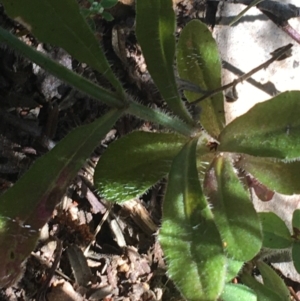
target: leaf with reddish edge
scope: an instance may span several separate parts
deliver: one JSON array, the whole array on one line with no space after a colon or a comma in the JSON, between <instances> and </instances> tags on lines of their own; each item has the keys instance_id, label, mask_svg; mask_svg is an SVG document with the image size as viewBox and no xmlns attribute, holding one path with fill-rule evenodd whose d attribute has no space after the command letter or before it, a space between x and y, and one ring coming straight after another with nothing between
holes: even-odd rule
<instances>
[{"instance_id":1,"label":"leaf with reddish edge","mask_svg":"<svg viewBox=\"0 0 300 301\"><path fill-rule=\"evenodd\" d=\"M275 191L268 189L268 187L259 182L259 181L250 174L249 173L245 176L247 183L248 187L253 189L256 195L261 201L266 202L271 201L274 196L275 192Z\"/></svg>"},{"instance_id":2,"label":"leaf with reddish edge","mask_svg":"<svg viewBox=\"0 0 300 301\"><path fill-rule=\"evenodd\" d=\"M34 248L39 237L39 231L51 216L55 205L59 202L71 180L75 177L78 171L82 166L87 158L99 143L103 137L111 128L117 120L122 115L122 111L112 110L99 119L90 124L77 128L70 133L61 141L48 153L36 161L33 165L14 186L5 192L0 198L0 287L6 287L15 283L22 275L24 263Z\"/></svg>"},{"instance_id":3,"label":"leaf with reddish edge","mask_svg":"<svg viewBox=\"0 0 300 301\"><path fill-rule=\"evenodd\" d=\"M239 261L247 261L252 259L260 250L262 243L261 225L257 214L250 200L249 194L245 190L238 177L232 165L231 159L222 154L214 159L206 175L203 186L212 206L212 211L215 217L215 221L220 232L224 245L229 257Z\"/></svg>"},{"instance_id":4,"label":"leaf with reddish edge","mask_svg":"<svg viewBox=\"0 0 300 301\"><path fill-rule=\"evenodd\" d=\"M265 185L271 190L284 194L290 195L296 193L300 193L300 188L299 184L300 180L300 161L286 161L275 159L276 158L257 157L246 155L242 155L235 161L235 166L244 170L248 172L260 182Z\"/></svg>"}]
</instances>

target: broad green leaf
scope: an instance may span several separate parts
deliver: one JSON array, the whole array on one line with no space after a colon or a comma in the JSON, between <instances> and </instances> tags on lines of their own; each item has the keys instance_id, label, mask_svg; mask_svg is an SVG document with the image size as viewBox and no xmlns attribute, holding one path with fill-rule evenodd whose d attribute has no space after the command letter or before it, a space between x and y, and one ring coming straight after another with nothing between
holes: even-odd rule
<instances>
[{"instance_id":1,"label":"broad green leaf","mask_svg":"<svg viewBox=\"0 0 300 301\"><path fill-rule=\"evenodd\" d=\"M122 202L133 198L144 193L168 173L173 159L187 140L187 138L173 134L142 132L133 132L118 140L111 144L100 159L95 171L95 175L94 182L101 195L111 201L118 202Z\"/></svg>"},{"instance_id":2,"label":"broad green leaf","mask_svg":"<svg viewBox=\"0 0 300 301\"><path fill-rule=\"evenodd\" d=\"M102 137L107 133L117 120L122 115L121 111L112 110L101 118L90 124L78 128L74 130L61 141L48 153L36 161L33 165L21 178L16 184L0 197L0 255L1 259L0 264L0 287L8 286L14 283L18 278L22 270L21 266L35 246L39 236L39 231L51 216L54 208L65 192L67 187L75 176L84 163L86 159L100 142Z\"/></svg>"},{"instance_id":3,"label":"broad green leaf","mask_svg":"<svg viewBox=\"0 0 300 301\"><path fill-rule=\"evenodd\" d=\"M257 266L262 276L264 284L267 288L279 295L282 301L289 301L290 299L290 294L288 289L284 282L278 274L269 266L265 263L261 261L257 261Z\"/></svg>"},{"instance_id":4,"label":"broad green leaf","mask_svg":"<svg viewBox=\"0 0 300 301\"><path fill-rule=\"evenodd\" d=\"M192 20L183 29L180 35L177 48L177 63L179 75L182 79L187 80L199 86L204 90L212 90L221 86L221 63L216 43L211 33L205 24L198 20ZM203 126L212 136L217 137L223 128L225 123L223 97L222 92L201 102L198 106L201 107L200 121ZM186 91L185 95L190 102L194 101L202 95L192 92Z\"/></svg>"},{"instance_id":5,"label":"broad green leaf","mask_svg":"<svg viewBox=\"0 0 300 301\"><path fill-rule=\"evenodd\" d=\"M31 47L27 45L23 42L7 31L0 27L0 40L8 44L13 48L44 69L54 75L58 78L73 86L78 90L83 92L88 95L98 100L100 100L110 106L120 107L124 106L121 100L113 93L99 86L94 83L70 70L46 56L40 52Z\"/></svg>"},{"instance_id":6,"label":"broad green leaf","mask_svg":"<svg viewBox=\"0 0 300 301\"><path fill-rule=\"evenodd\" d=\"M293 228L295 228L299 230L300 232L300 209L296 209L293 213L292 224Z\"/></svg>"},{"instance_id":7,"label":"broad green leaf","mask_svg":"<svg viewBox=\"0 0 300 301\"><path fill-rule=\"evenodd\" d=\"M152 1L136 0L136 35L146 61L148 70L152 78L159 90L162 96L174 113L188 123L193 123L190 115L184 105L181 99L178 91L174 73L175 43L175 13L172 7L172 0L150 0Z\"/></svg>"},{"instance_id":8,"label":"broad green leaf","mask_svg":"<svg viewBox=\"0 0 300 301\"><path fill-rule=\"evenodd\" d=\"M290 232L283 220L274 213L272 212L262 212L258 213L262 224L263 234L263 247L273 249L283 249L291 247L292 244L292 240Z\"/></svg>"},{"instance_id":9,"label":"broad green leaf","mask_svg":"<svg viewBox=\"0 0 300 301\"><path fill-rule=\"evenodd\" d=\"M219 138L220 144L218 150L223 151L244 153L256 156L267 157L273 157L281 159L291 159L300 157L300 119L298 113L300 109L300 91L287 91L265 102L257 104L245 114L237 118L227 126L221 133Z\"/></svg>"},{"instance_id":10,"label":"broad green leaf","mask_svg":"<svg viewBox=\"0 0 300 301\"><path fill-rule=\"evenodd\" d=\"M243 283L253 290L256 293L257 297L257 301L283 301L282 297L277 294L276 291L270 289L261 283L257 281L249 274L243 273L240 277Z\"/></svg>"},{"instance_id":11,"label":"broad green leaf","mask_svg":"<svg viewBox=\"0 0 300 301\"><path fill-rule=\"evenodd\" d=\"M242 185L229 159L221 155L212 162L211 168L207 173L204 183L207 195L211 204L213 213L225 247L229 257L239 261L247 261L252 259L260 250L262 243L261 225L257 214L251 202L248 194Z\"/></svg>"},{"instance_id":12,"label":"broad green leaf","mask_svg":"<svg viewBox=\"0 0 300 301\"><path fill-rule=\"evenodd\" d=\"M226 278L226 282L228 282L230 281L237 276L239 272L243 266L244 262L243 261L239 261L229 258L227 258L227 263Z\"/></svg>"},{"instance_id":13,"label":"broad green leaf","mask_svg":"<svg viewBox=\"0 0 300 301\"><path fill-rule=\"evenodd\" d=\"M258 180L269 188L269 189L274 190L280 193L290 195L296 193L300 193L300 185L299 187L300 175L299 171L300 169L300 161L284 161L272 158L256 157L252 156L242 155L236 165L237 166L245 170Z\"/></svg>"},{"instance_id":14,"label":"broad green leaf","mask_svg":"<svg viewBox=\"0 0 300 301\"><path fill-rule=\"evenodd\" d=\"M168 265L168 274L187 301L215 301L222 291L224 285L226 269L226 258L223 253L222 242L213 218L209 205L204 196L199 181L196 166L196 159L195 155L197 142L196 139L187 143L173 161L169 175L167 188L163 205L163 221L159 236L159 240L163 249Z\"/></svg>"},{"instance_id":15,"label":"broad green leaf","mask_svg":"<svg viewBox=\"0 0 300 301\"><path fill-rule=\"evenodd\" d=\"M300 255L299 257L300 251L300 241L296 241L293 243L292 250L292 257L294 266L297 272L300 274Z\"/></svg>"},{"instance_id":16,"label":"broad green leaf","mask_svg":"<svg viewBox=\"0 0 300 301\"><path fill-rule=\"evenodd\" d=\"M79 61L87 64L101 73L106 77L117 91L119 95L124 98L125 93L121 84L112 71L109 64L99 43L84 18L81 14L76 0L26 0L26 2L17 0L1 0L7 14L12 18L19 22L29 30L39 41L52 44L64 48L71 55Z\"/></svg>"},{"instance_id":17,"label":"broad green leaf","mask_svg":"<svg viewBox=\"0 0 300 301\"><path fill-rule=\"evenodd\" d=\"M257 301L257 297L253 290L245 286L240 284L235 284L229 283L227 284L226 284L219 301Z\"/></svg>"}]
</instances>

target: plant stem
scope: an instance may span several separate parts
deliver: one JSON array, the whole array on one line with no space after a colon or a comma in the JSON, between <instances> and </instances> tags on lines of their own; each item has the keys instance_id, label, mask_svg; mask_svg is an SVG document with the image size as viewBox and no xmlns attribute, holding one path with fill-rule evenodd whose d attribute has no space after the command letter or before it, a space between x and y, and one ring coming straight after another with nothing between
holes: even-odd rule
<instances>
[{"instance_id":1,"label":"plant stem","mask_svg":"<svg viewBox=\"0 0 300 301\"><path fill-rule=\"evenodd\" d=\"M275 51L271 53L272 57L268 60L262 64L256 67L247 73L234 80L230 83L213 90L209 91L206 93L201 97L190 103L192 104L196 104L207 98L212 96L220 92L228 89L232 87L234 92L237 84L242 82L250 77L254 74L262 69L266 69L270 64L277 60L280 60L285 53L292 48L293 44L287 44L287 45L275 50Z\"/></svg>"},{"instance_id":2,"label":"plant stem","mask_svg":"<svg viewBox=\"0 0 300 301\"><path fill-rule=\"evenodd\" d=\"M198 129L192 126L187 124L175 116L170 116L158 110L155 110L133 101L131 101L127 109L127 113L134 115L144 120L147 120L159 124L163 126L171 129L180 134L187 136L194 137L202 129L198 128Z\"/></svg>"}]
</instances>

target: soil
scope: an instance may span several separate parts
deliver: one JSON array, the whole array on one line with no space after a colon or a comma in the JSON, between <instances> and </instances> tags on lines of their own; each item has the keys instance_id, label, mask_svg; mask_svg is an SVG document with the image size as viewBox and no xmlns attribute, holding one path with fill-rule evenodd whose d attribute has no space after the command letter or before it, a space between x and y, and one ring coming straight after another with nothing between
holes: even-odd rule
<instances>
[{"instance_id":1,"label":"soil","mask_svg":"<svg viewBox=\"0 0 300 301\"><path fill-rule=\"evenodd\" d=\"M28 258L23 278L13 286L0 291L0 300L131 300L182 300L179 294L167 277L163 254L156 240L156 235L160 224L162 196L165 184L163 181L145 195L124 205L110 205L96 193L92 178L95 165L109 144L113 141L134 130L142 129L149 131L155 129L152 124L126 116L120 120L99 145L68 189L62 201L57 207L51 219L43 230L43 238ZM0 45L0 187L2 193L17 181L37 158L49 151L51 143L56 143L74 128L89 123L105 113L108 108L99 102L89 98L49 75L4 45ZM134 7L120 4L111 12L115 17L115 21L107 22L99 17L93 20L96 31L114 70L128 92L135 98L147 104L163 107L163 102L147 71L146 66L134 34ZM105 79L86 66L74 60L62 50L48 45L40 44L19 25L7 18L1 7L0 16L1 25L19 35L25 41L68 67L105 87L110 88ZM178 24L179 30L190 18L203 17L206 8L202 1L196 1L192 6L189 1L177 4ZM214 24L214 8L210 6L206 20L208 24ZM295 290L299 289L298 284L291 283Z\"/></svg>"}]
</instances>

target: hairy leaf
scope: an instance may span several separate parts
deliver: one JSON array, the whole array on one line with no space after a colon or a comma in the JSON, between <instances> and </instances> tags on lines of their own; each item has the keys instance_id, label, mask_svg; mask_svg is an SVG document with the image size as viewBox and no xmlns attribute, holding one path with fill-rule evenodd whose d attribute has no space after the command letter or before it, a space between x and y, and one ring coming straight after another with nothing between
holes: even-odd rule
<instances>
[{"instance_id":1,"label":"hairy leaf","mask_svg":"<svg viewBox=\"0 0 300 301\"><path fill-rule=\"evenodd\" d=\"M239 261L229 258L227 258L227 265L226 278L226 282L228 282L230 281L237 276L239 272L243 266L244 262L243 261Z\"/></svg>"},{"instance_id":2,"label":"hairy leaf","mask_svg":"<svg viewBox=\"0 0 300 301\"><path fill-rule=\"evenodd\" d=\"M276 249L282 249L291 247L292 243L292 240L290 232L283 220L278 217L275 213L271 212L263 212L259 213L259 217L262 223L263 233L263 247L267 248Z\"/></svg>"},{"instance_id":3,"label":"hairy leaf","mask_svg":"<svg viewBox=\"0 0 300 301\"><path fill-rule=\"evenodd\" d=\"M300 157L300 119L298 113L300 109L300 91L287 91L265 102L257 104L245 114L237 118L227 126L221 133L219 139L220 143L219 150L223 151L244 153L256 156L267 157L273 157L281 159L291 159Z\"/></svg>"},{"instance_id":4,"label":"hairy leaf","mask_svg":"<svg viewBox=\"0 0 300 301\"><path fill-rule=\"evenodd\" d=\"M207 173L204 183L206 190L206 194L209 198L218 228L222 237L224 245L229 256L240 261L247 261L253 258L260 250L262 243L261 225L256 212L251 202L248 194L240 182L238 177L235 172L229 159L221 155L212 162L211 168Z\"/></svg>"},{"instance_id":5,"label":"hairy leaf","mask_svg":"<svg viewBox=\"0 0 300 301\"><path fill-rule=\"evenodd\" d=\"M175 39L174 33L175 31L175 13L172 7L172 0L150 0L152 1L136 0L136 35L146 61L148 70L164 99L168 104L172 111L188 123L193 122L181 99L178 91L174 73Z\"/></svg>"},{"instance_id":6,"label":"hairy leaf","mask_svg":"<svg viewBox=\"0 0 300 301\"><path fill-rule=\"evenodd\" d=\"M222 242L207 202L203 194L199 181L196 166L196 161L195 154L197 141L193 140L186 144L174 160L169 175L167 189L163 205L163 221L159 236L159 240L162 246L168 265L168 274L182 293L186 300L201 301L213 301L218 297L223 289L225 279L226 267L226 258L223 253Z\"/></svg>"},{"instance_id":7,"label":"hairy leaf","mask_svg":"<svg viewBox=\"0 0 300 301\"><path fill-rule=\"evenodd\" d=\"M240 276L242 283L246 285L250 288L256 293L257 297L257 301L283 301L283 299L274 291L270 289L261 283L257 281L251 276L245 273Z\"/></svg>"},{"instance_id":8,"label":"hairy leaf","mask_svg":"<svg viewBox=\"0 0 300 301\"><path fill-rule=\"evenodd\" d=\"M275 292L279 295L282 301L289 301L290 299L290 294L288 289L284 282L281 278L272 268L262 261L257 261L257 266L262 276L264 284L266 287Z\"/></svg>"},{"instance_id":9,"label":"hairy leaf","mask_svg":"<svg viewBox=\"0 0 300 301\"><path fill-rule=\"evenodd\" d=\"M24 1L12 0L1 0L7 14L12 18L19 22L24 26L35 36L42 42L49 43L63 48L79 61L87 64L101 73L107 78L118 92L120 96L124 97L124 91L121 84L115 76L111 69L107 60L99 43L83 17L80 13L78 5L75 0L28 0Z\"/></svg>"},{"instance_id":10,"label":"hairy leaf","mask_svg":"<svg viewBox=\"0 0 300 301\"><path fill-rule=\"evenodd\" d=\"M177 48L177 63L179 75L182 79L187 80L195 84L196 84L204 90L212 90L221 86L221 63L216 43L211 33L205 24L198 20L193 20L184 27L180 35ZM212 136L217 137L223 128L225 123L223 97L222 91L220 93L201 102L198 106L201 106L200 121L203 126ZM192 92L186 91L185 95L190 102L194 101L203 95Z\"/></svg>"},{"instance_id":11,"label":"hairy leaf","mask_svg":"<svg viewBox=\"0 0 300 301\"><path fill-rule=\"evenodd\" d=\"M235 284L229 283L227 284L226 284L221 296L219 300L222 301L257 301L257 297L253 290L245 286L240 284Z\"/></svg>"},{"instance_id":12,"label":"hairy leaf","mask_svg":"<svg viewBox=\"0 0 300 301\"><path fill-rule=\"evenodd\" d=\"M100 159L95 171L95 175L94 182L101 195L111 201L120 202L128 200L144 193L168 173L173 159L187 140L187 138L173 134L154 133L146 132L134 132L118 140L111 144Z\"/></svg>"},{"instance_id":13,"label":"hairy leaf","mask_svg":"<svg viewBox=\"0 0 300 301\"><path fill-rule=\"evenodd\" d=\"M272 158L257 157L245 155L242 155L236 165L237 166L245 170L270 189L278 192L284 194L289 194L300 193L299 180L300 182L300 175L299 171L300 167L300 161L291 161L287 162L285 161Z\"/></svg>"},{"instance_id":14,"label":"hairy leaf","mask_svg":"<svg viewBox=\"0 0 300 301\"><path fill-rule=\"evenodd\" d=\"M23 263L35 246L39 236L39 230L48 220L51 216L54 208L61 198L70 182L75 176L84 163L86 158L90 155L101 139L114 124L121 115L121 111L113 110L91 124L80 127L74 130L69 134L55 147L48 153L36 161L30 169L22 177L16 184L0 197L0 255L1 259L0 264L0 287L5 287L11 285L17 280L22 272Z\"/></svg>"}]
</instances>

